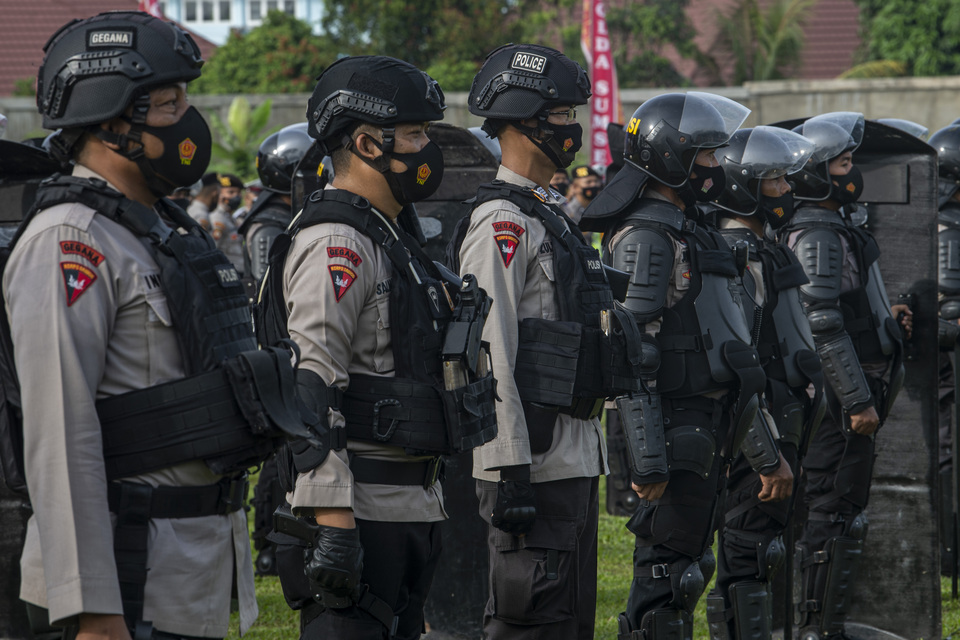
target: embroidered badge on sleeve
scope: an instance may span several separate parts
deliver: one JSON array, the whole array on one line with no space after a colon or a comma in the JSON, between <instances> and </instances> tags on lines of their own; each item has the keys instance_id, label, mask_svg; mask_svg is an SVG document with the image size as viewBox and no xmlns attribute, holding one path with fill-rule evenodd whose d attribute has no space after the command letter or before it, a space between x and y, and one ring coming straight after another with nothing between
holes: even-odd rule
<instances>
[{"instance_id":1,"label":"embroidered badge on sleeve","mask_svg":"<svg viewBox=\"0 0 960 640\"><path fill-rule=\"evenodd\" d=\"M60 265L63 277L65 289L67 306L71 306L78 300L80 296L90 288L96 280L97 276L95 272L86 266L73 262L62 262Z\"/></svg>"},{"instance_id":2,"label":"embroidered badge on sleeve","mask_svg":"<svg viewBox=\"0 0 960 640\"><path fill-rule=\"evenodd\" d=\"M519 243L519 237L525 233L524 227L516 223L508 221L499 221L491 223L494 229L494 237L505 267L509 267L512 261Z\"/></svg>"},{"instance_id":3,"label":"embroidered badge on sleeve","mask_svg":"<svg viewBox=\"0 0 960 640\"><path fill-rule=\"evenodd\" d=\"M334 264L327 266L331 275L331 279L333 284L336 302L339 302L356 279L356 272L349 268L343 265Z\"/></svg>"},{"instance_id":4,"label":"embroidered badge on sleeve","mask_svg":"<svg viewBox=\"0 0 960 640\"><path fill-rule=\"evenodd\" d=\"M60 241L61 253L69 255L79 255L85 258L93 264L93 266L98 267L106 260L102 254L86 244L76 241Z\"/></svg>"},{"instance_id":5,"label":"embroidered badge on sleeve","mask_svg":"<svg viewBox=\"0 0 960 640\"><path fill-rule=\"evenodd\" d=\"M328 247L327 249L328 257L333 258L343 258L349 261L354 267L358 267L362 263L362 259L357 253L346 247Z\"/></svg>"}]
</instances>

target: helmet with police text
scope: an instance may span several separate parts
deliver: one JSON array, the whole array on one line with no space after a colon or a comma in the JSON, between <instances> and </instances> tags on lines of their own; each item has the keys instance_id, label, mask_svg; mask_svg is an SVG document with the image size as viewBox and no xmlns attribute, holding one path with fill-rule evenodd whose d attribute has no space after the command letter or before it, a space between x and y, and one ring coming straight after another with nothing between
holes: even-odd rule
<instances>
[{"instance_id":1,"label":"helmet with police text","mask_svg":"<svg viewBox=\"0 0 960 640\"><path fill-rule=\"evenodd\" d=\"M700 92L663 94L646 101L636 110L626 126L624 161L669 187L677 189L686 185L699 150L722 147L746 119L751 111L737 102L721 96Z\"/></svg>"},{"instance_id":2,"label":"helmet with police text","mask_svg":"<svg viewBox=\"0 0 960 640\"><path fill-rule=\"evenodd\" d=\"M36 101L46 129L86 127L107 121L122 114L134 99L156 87L177 82L189 82L199 77L203 63L199 48L188 33L176 25L140 12L123 11L103 13L87 19L73 21L60 28L44 46L45 55L39 70Z\"/></svg>"},{"instance_id":3,"label":"helmet with police text","mask_svg":"<svg viewBox=\"0 0 960 640\"><path fill-rule=\"evenodd\" d=\"M725 173L725 189L715 204L724 210L740 216L752 216L761 211L763 203L769 201L761 195L762 180L779 178L800 171L816 148L813 142L794 132L776 127L759 126L751 129L742 129L735 132L727 145L717 152L717 158ZM774 214L785 218L786 207L780 207L779 215L775 206L770 209Z\"/></svg>"},{"instance_id":4,"label":"helmet with police text","mask_svg":"<svg viewBox=\"0 0 960 640\"><path fill-rule=\"evenodd\" d=\"M327 155L344 145L354 127L362 122L386 128L399 123L412 123L442 120L445 107L444 96L437 82L424 72L407 62L386 56L356 56L339 59L323 71L308 102L307 115L310 136L317 140L320 149ZM392 152L393 137L384 135L384 152Z\"/></svg>"},{"instance_id":5,"label":"helmet with police text","mask_svg":"<svg viewBox=\"0 0 960 640\"><path fill-rule=\"evenodd\" d=\"M845 152L854 151L859 147L863 139L865 122L863 114L856 112L833 112L809 118L792 130L812 141L816 148L804 168L796 174L795 198L799 200L820 201L830 198L833 194L833 182L829 170L830 162Z\"/></svg>"},{"instance_id":6,"label":"helmet with police text","mask_svg":"<svg viewBox=\"0 0 960 640\"><path fill-rule=\"evenodd\" d=\"M953 197L960 187L960 125L951 125L937 131L929 138L928 143L937 151L939 164L939 206L942 206Z\"/></svg>"},{"instance_id":7,"label":"helmet with police text","mask_svg":"<svg viewBox=\"0 0 960 640\"><path fill-rule=\"evenodd\" d=\"M260 145L256 160L257 171L263 188L274 192L290 194L292 186L292 178L299 162L315 143L308 133L308 124L304 122L290 125L267 137Z\"/></svg>"},{"instance_id":8,"label":"helmet with police text","mask_svg":"<svg viewBox=\"0 0 960 640\"><path fill-rule=\"evenodd\" d=\"M591 95L590 81L584 69L577 63L558 51L546 46L531 44L507 44L489 54L475 77L468 96L468 107L471 113L487 119L511 122L538 117L546 118L546 112L553 107L565 105L586 105Z\"/></svg>"}]
</instances>

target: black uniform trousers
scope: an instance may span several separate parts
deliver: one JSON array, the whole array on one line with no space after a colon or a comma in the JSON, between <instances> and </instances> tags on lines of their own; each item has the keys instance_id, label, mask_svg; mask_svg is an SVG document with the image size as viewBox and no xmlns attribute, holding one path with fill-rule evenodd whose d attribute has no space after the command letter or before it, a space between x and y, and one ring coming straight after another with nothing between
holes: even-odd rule
<instances>
[{"instance_id":1,"label":"black uniform trousers","mask_svg":"<svg viewBox=\"0 0 960 640\"><path fill-rule=\"evenodd\" d=\"M533 529L522 538L507 534L492 526L489 521L496 501L497 483L477 480L481 516L488 524L489 592L483 620L484 637L490 640L506 639L515 640L591 640L594 636L597 589L597 533L599 513L598 478L574 478L534 484L537 514Z\"/></svg>"},{"instance_id":2,"label":"black uniform trousers","mask_svg":"<svg viewBox=\"0 0 960 640\"><path fill-rule=\"evenodd\" d=\"M793 502L792 498L776 502L760 502L758 496L762 488L760 477L750 466L745 457L739 454L730 467L727 489L721 510L718 528L717 580L712 595L722 595L727 609L731 606L728 587L739 582L768 582L773 577L767 574L767 551L772 540L781 535L788 521ZM795 479L799 477L797 448L793 445L780 442L780 452L793 472Z\"/></svg>"},{"instance_id":3,"label":"black uniform trousers","mask_svg":"<svg viewBox=\"0 0 960 640\"><path fill-rule=\"evenodd\" d=\"M729 403L704 397L681 399L663 398L663 410L670 468L670 478L663 496L654 502L643 500L626 526L637 536L634 554L634 572L625 612L632 629L639 630L645 613L663 609L692 610L701 594L695 594L682 603L680 577L688 566L702 558L709 548L715 526L716 508L724 483L720 450L727 436L730 424ZM701 566L706 584L711 579L713 568L712 557Z\"/></svg>"},{"instance_id":4,"label":"black uniform trousers","mask_svg":"<svg viewBox=\"0 0 960 640\"><path fill-rule=\"evenodd\" d=\"M423 609L441 553L441 523L401 522L382 522L357 519L357 524L364 555L361 582L369 586L370 592L390 605L399 620L396 634L392 637L398 640L418 640L425 630ZM371 615L355 606L344 609L324 609L317 603L310 603L301 610L301 640L387 640L390 631Z\"/></svg>"}]
</instances>

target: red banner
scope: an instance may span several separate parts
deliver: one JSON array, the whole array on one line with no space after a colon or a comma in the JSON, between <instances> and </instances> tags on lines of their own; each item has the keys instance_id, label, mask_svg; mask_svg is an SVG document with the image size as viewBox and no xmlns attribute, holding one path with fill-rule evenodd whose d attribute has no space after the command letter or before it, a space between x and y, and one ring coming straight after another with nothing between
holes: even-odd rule
<instances>
[{"instance_id":1,"label":"red banner","mask_svg":"<svg viewBox=\"0 0 960 640\"><path fill-rule=\"evenodd\" d=\"M607 132L607 125L611 122L623 122L622 106L620 102L617 78L605 16L607 2L603 0L583 0L583 13L581 39L581 46L589 66L593 95L591 102L590 142L591 147L589 164L596 167L605 167L612 163Z\"/></svg>"},{"instance_id":2,"label":"red banner","mask_svg":"<svg viewBox=\"0 0 960 640\"><path fill-rule=\"evenodd\" d=\"M149 14L158 18L163 18L163 15L160 9L160 5L159 0L138 0L138 10Z\"/></svg>"}]
</instances>

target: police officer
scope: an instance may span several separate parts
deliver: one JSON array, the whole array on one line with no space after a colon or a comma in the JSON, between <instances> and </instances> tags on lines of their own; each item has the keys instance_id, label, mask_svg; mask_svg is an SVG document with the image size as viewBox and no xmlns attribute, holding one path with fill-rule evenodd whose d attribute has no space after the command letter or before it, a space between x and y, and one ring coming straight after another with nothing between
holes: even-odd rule
<instances>
[{"instance_id":1,"label":"police officer","mask_svg":"<svg viewBox=\"0 0 960 640\"><path fill-rule=\"evenodd\" d=\"M216 206L219 201L220 189L220 182L217 174L212 172L203 175L200 181L200 190L193 199L187 209L187 213L207 231L211 231L210 214Z\"/></svg>"},{"instance_id":2,"label":"police officer","mask_svg":"<svg viewBox=\"0 0 960 640\"><path fill-rule=\"evenodd\" d=\"M956 387L954 372L957 337L960 332L960 269L950 257L960 244L960 126L951 125L936 132L930 137L929 144L937 150L939 162L939 252L940 366L939 387L940 409L939 450L941 569L945 575L953 575L957 570L957 558L955 552L957 541L957 515L954 505L956 486L953 470L955 456L952 425L954 419Z\"/></svg>"},{"instance_id":3,"label":"police officer","mask_svg":"<svg viewBox=\"0 0 960 640\"><path fill-rule=\"evenodd\" d=\"M234 215L242 204L244 185L241 179L236 175L222 172L218 177L220 187L217 207L209 213L210 232L216 242L219 249L228 257L238 270L242 273L244 268L244 261L242 241Z\"/></svg>"},{"instance_id":4,"label":"police officer","mask_svg":"<svg viewBox=\"0 0 960 640\"><path fill-rule=\"evenodd\" d=\"M472 290L474 307L468 298L469 278L462 289L427 259L414 235L422 236L412 204L434 193L444 173L441 149L429 139L429 123L443 118L444 99L437 82L410 64L387 56L342 58L322 72L308 106L309 133L332 159L336 176L327 188L313 192L286 234L276 239L256 322L264 344L289 336L301 349L298 379L303 399L329 418L329 453L291 448L293 482L286 485L293 515L278 514L277 533L290 532L307 521L312 525L312 553L288 555L283 545L278 551L280 577L289 603L301 611L301 638L417 639L424 630L423 605L440 556L440 521L446 518L440 482L441 455L471 448L495 435L494 393L491 375L474 376L482 319L489 306L482 291ZM466 352L446 331L454 325L458 335L478 335ZM292 466L280 462L282 476Z\"/></svg>"},{"instance_id":5,"label":"police officer","mask_svg":"<svg viewBox=\"0 0 960 640\"><path fill-rule=\"evenodd\" d=\"M626 609L619 619L619 638L652 640L692 636L692 612L716 565L709 548L718 493L722 484L722 470L744 432L752 425L765 381L733 282L742 267L718 233L705 225L696 204L711 201L723 191L724 174L713 153L725 143L750 112L744 106L715 95L693 92L658 96L644 103L627 124L625 166L585 212L585 220L598 220L606 224L604 259L615 267L632 273L624 307L632 314L660 355L659 373L645 377L643 392L617 402L631 458L633 488L642 500L627 526L637 536L634 554L634 574ZM790 480L779 473L764 479L773 498L789 489Z\"/></svg>"},{"instance_id":6,"label":"police officer","mask_svg":"<svg viewBox=\"0 0 960 640\"><path fill-rule=\"evenodd\" d=\"M243 501L247 487L242 470L261 461L277 442L254 437L246 417L255 404L284 399L256 397L248 390L268 383L280 389L280 379L265 370L292 372L289 353L257 352L247 304L236 272L197 223L162 196L199 180L210 158L211 135L200 113L186 101L186 84L199 76L203 61L194 40L177 26L137 12L112 12L68 23L50 38L39 72L37 101L46 128L60 129L51 146L62 160L74 160L72 175L50 179L38 189L37 203L20 231L2 281L22 398L25 472L33 509L23 553L21 594L37 620L46 617L70 638L221 638L227 633L232 593L239 599L241 632L248 630L257 613ZM242 370L243 362L255 363L263 379L253 380ZM252 402L238 407L236 396Z\"/></svg>"},{"instance_id":7,"label":"police officer","mask_svg":"<svg viewBox=\"0 0 960 640\"><path fill-rule=\"evenodd\" d=\"M800 600L796 604L796 618L803 640L840 637L850 601L850 587L868 525L863 511L867 503L873 467L875 432L885 419L903 381L902 338L895 317L901 312L908 335L911 327L910 310L905 305L890 306L879 270L879 247L869 232L852 224L848 215L863 189L862 177L851 156L862 140L865 122L861 113L835 112L810 118L794 130L818 145L806 166L797 175L796 198L801 201L793 220L781 231L783 240L797 255L810 281L799 288L823 368L828 411L802 464L806 482L804 498L809 514L796 549L795 565L801 575Z\"/></svg>"},{"instance_id":8,"label":"police officer","mask_svg":"<svg viewBox=\"0 0 960 640\"><path fill-rule=\"evenodd\" d=\"M596 251L587 245L575 223L562 212L563 199L548 187L555 170L569 166L582 143L582 127L576 120L576 107L587 103L591 88L584 69L554 49L536 45L508 45L491 52L475 78L469 96L470 112L484 118L483 131L500 142L503 154L496 181L480 186L471 215L460 223L451 252L462 272L474 272L495 301L485 333L498 379L498 438L474 451L474 469L481 515L488 524L489 596L484 614L483 629L488 638L593 638L596 600L598 477L607 470L598 416L605 399L635 388L641 360L639 334L627 314L615 315L611 289Z\"/></svg>"},{"instance_id":9,"label":"police officer","mask_svg":"<svg viewBox=\"0 0 960 640\"><path fill-rule=\"evenodd\" d=\"M771 235L789 221L794 211L793 195L785 177L801 169L815 149L813 143L798 134L780 128L762 126L736 131L727 146L716 152L725 175L725 189L715 203L722 235L731 247L745 244L749 250L749 263L740 281L747 321L767 377L765 396L769 409L757 414L775 423L777 440L766 439L764 430L750 430L729 470L719 534L717 584L706 600L712 639L769 640L772 630L771 577L784 561L785 549L780 535L788 525L792 500L775 500L774 487L764 483L763 474L776 474L779 466L786 464L794 476L799 475L798 458L811 433L818 425L823 412L822 371L797 288L808 281L795 255L785 247L765 238L765 226ZM812 384L813 398L806 391Z\"/></svg>"},{"instance_id":10,"label":"police officer","mask_svg":"<svg viewBox=\"0 0 960 640\"><path fill-rule=\"evenodd\" d=\"M567 201L563 206L565 212L574 222L579 222L585 209L599 192L602 186L602 180L599 174L589 165L580 165L571 170L573 180L566 195Z\"/></svg>"},{"instance_id":11,"label":"police officer","mask_svg":"<svg viewBox=\"0 0 960 640\"><path fill-rule=\"evenodd\" d=\"M273 240L286 229L292 218L291 203L292 179L298 164L314 141L308 134L306 122L286 127L266 138L259 148L256 165L263 188L238 231L243 238L244 254L244 279L248 284L252 300L256 300L256 289L267 268L267 260ZM252 503L254 510L254 528L252 537L257 556L255 565L259 574L276 574L275 545L266 538L273 528L273 513L283 502L284 492L281 488L275 459L271 458L261 468Z\"/></svg>"}]
</instances>

